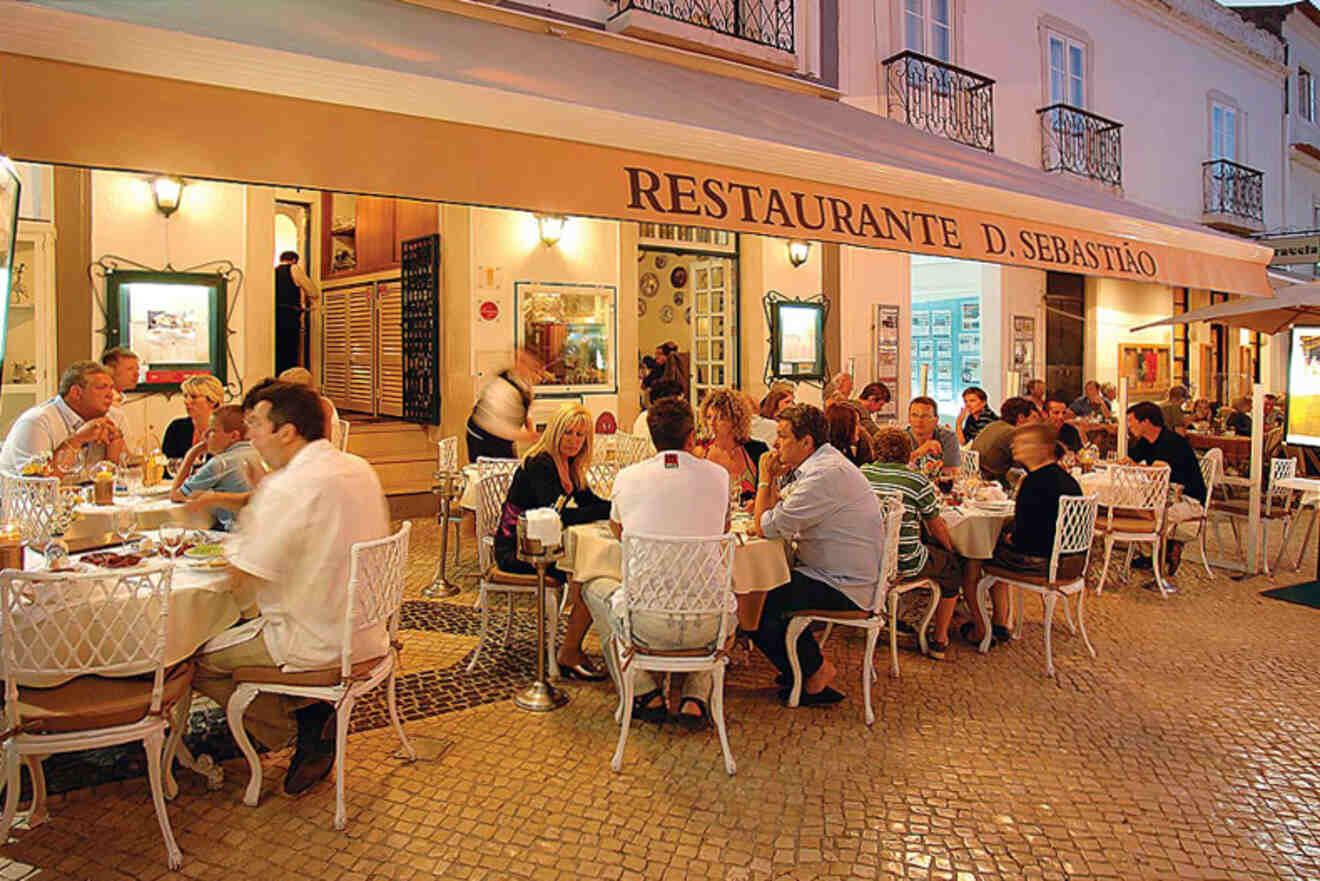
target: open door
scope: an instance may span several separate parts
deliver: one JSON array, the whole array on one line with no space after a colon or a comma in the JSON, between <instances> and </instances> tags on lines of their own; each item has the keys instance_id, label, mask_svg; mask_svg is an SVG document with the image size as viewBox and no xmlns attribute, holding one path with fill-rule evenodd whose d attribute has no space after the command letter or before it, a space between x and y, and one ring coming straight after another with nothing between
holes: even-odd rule
<instances>
[{"instance_id":1,"label":"open door","mask_svg":"<svg viewBox=\"0 0 1320 881\"><path fill-rule=\"evenodd\" d=\"M692 261L691 349L692 361L691 403L697 409L709 390L733 384L735 378L734 365L736 361L735 343L737 330L734 309L733 279L729 260L718 257L702 257Z\"/></svg>"}]
</instances>

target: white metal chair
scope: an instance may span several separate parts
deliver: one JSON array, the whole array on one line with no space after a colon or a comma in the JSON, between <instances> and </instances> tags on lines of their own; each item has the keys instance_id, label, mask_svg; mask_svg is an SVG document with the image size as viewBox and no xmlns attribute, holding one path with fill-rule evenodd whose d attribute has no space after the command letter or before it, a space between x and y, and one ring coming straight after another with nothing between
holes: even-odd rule
<instances>
[{"instance_id":1,"label":"white metal chair","mask_svg":"<svg viewBox=\"0 0 1320 881\"><path fill-rule=\"evenodd\" d=\"M1261 561L1265 575L1271 575L1268 549L1270 526L1273 521L1283 521L1285 537L1290 532L1296 511L1292 504L1293 491L1278 485L1282 481L1296 476L1297 460L1293 458L1272 458L1270 464L1266 492L1261 501L1261 527L1259 531L1259 540L1261 544ZM1239 522L1246 524L1250 517L1250 497L1246 499L1235 499L1222 502L1219 507L1219 512L1225 514L1230 520L1236 540L1241 545Z\"/></svg>"},{"instance_id":2,"label":"white metal chair","mask_svg":"<svg viewBox=\"0 0 1320 881\"><path fill-rule=\"evenodd\" d=\"M172 755L183 726L171 726L170 711L190 690L194 669L189 661L165 670L166 635L173 567L161 562L125 571L70 574L8 570L0 578L0 601L3 605L3 653L5 688L5 799L3 825L6 835L13 824L19 800L20 760L30 769L34 794L29 825L46 820L46 789L41 760L48 755L142 741L146 754L151 795L171 869L180 868L183 859L172 832L163 792L162 757ZM19 680L65 679L64 684L48 688L19 687ZM150 678L122 674L150 670Z\"/></svg>"},{"instance_id":3,"label":"white metal chair","mask_svg":"<svg viewBox=\"0 0 1320 881\"><path fill-rule=\"evenodd\" d=\"M980 479L979 460L979 452L966 447L961 452L961 458L958 475L962 480L975 479Z\"/></svg>"},{"instance_id":4,"label":"white metal chair","mask_svg":"<svg viewBox=\"0 0 1320 881\"><path fill-rule=\"evenodd\" d=\"M629 666L662 673L711 671L714 684L709 708L717 729L727 774L733 775L737 768L729 746L723 708L724 674L728 660L727 649L731 640L732 572L736 539L730 534L707 538L688 538L624 534L622 541L622 582L616 602L622 602L622 614L612 619L612 643L621 677L621 729L611 768L620 772L633 710L634 688ZM717 633L711 645L693 649L657 650L636 642L630 628L631 615L668 616L694 621L718 619Z\"/></svg>"},{"instance_id":5,"label":"white metal chair","mask_svg":"<svg viewBox=\"0 0 1320 881\"><path fill-rule=\"evenodd\" d=\"M1170 471L1169 466L1114 465L1109 468L1113 481L1099 493L1100 502L1107 510L1102 522L1097 522L1096 533L1104 538L1105 558L1097 593L1102 594L1115 541L1129 544L1129 552L1135 544L1148 543L1152 546L1152 566L1156 582L1162 596L1167 597L1166 581L1163 575L1164 520L1167 506Z\"/></svg>"},{"instance_id":6,"label":"white metal chair","mask_svg":"<svg viewBox=\"0 0 1320 881\"><path fill-rule=\"evenodd\" d=\"M341 451L346 451L347 449L351 425L349 421L342 418L337 420L335 445Z\"/></svg>"},{"instance_id":7,"label":"white metal chair","mask_svg":"<svg viewBox=\"0 0 1320 881\"><path fill-rule=\"evenodd\" d=\"M34 542L48 536L58 507L60 480L54 477L21 476L7 473L0 476L0 486L3 494L2 515L4 522L18 523L20 534L25 542Z\"/></svg>"},{"instance_id":8,"label":"white metal chair","mask_svg":"<svg viewBox=\"0 0 1320 881\"><path fill-rule=\"evenodd\" d=\"M806 610L795 613L789 623L786 634L786 645L793 675L793 683L788 702L791 708L800 704L803 677L797 652L797 643L803 631L814 621L825 622L829 628L836 624L857 627L866 632L866 645L862 668L865 720L867 725L872 725L875 719L871 701L871 683L875 679L874 652L880 630L888 627L890 636L891 674L899 676L897 648L897 615L899 599L903 593L920 588L932 591L932 601L919 629L919 640L924 655L927 647L925 633L938 601L938 587L926 578L901 583L897 580L899 544L904 508L900 493L878 490L875 495L880 499L884 515L882 544L883 552L882 568L874 599L869 609L852 611Z\"/></svg>"},{"instance_id":9,"label":"white metal chair","mask_svg":"<svg viewBox=\"0 0 1320 881\"><path fill-rule=\"evenodd\" d=\"M1206 489L1206 495L1201 516L1193 521L1182 522L1195 522L1196 534L1202 561L1208 576L1213 577L1213 572L1210 565L1206 545L1206 534L1212 511L1214 490L1223 472L1223 451L1219 448L1210 448L1200 460L1200 470Z\"/></svg>"},{"instance_id":10,"label":"white metal chair","mask_svg":"<svg viewBox=\"0 0 1320 881\"><path fill-rule=\"evenodd\" d=\"M336 720L336 805L334 828L341 831L346 825L344 791L347 733L355 701L385 682L389 717L409 762L416 760L416 753L405 735L398 712L396 694L399 644L398 634L411 523L406 520L398 532L383 539L353 543L340 664L330 669L287 674L278 668L238 668L233 675L238 685L227 706L228 723L236 742L250 766L251 776L243 798L246 805L257 806L263 777L260 759L243 726L243 716L250 703L262 692L322 700L334 705ZM353 633L382 624L386 625L389 642L385 654L375 658L354 660L351 651Z\"/></svg>"},{"instance_id":11,"label":"white metal chair","mask_svg":"<svg viewBox=\"0 0 1320 881\"><path fill-rule=\"evenodd\" d=\"M494 556L494 539L514 472L520 464L518 460L492 459L483 457L478 460L479 474L477 520L476 527L480 571L477 604L481 611L481 621L478 641L467 668L468 673L475 670L482 650L486 645L489 634L490 601L492 593L506 594L508 602L504 639L506 645L512 630L514 595L537 595L537 576L533 574L512 573L499 569ZM552 678L558 678L557 645L561 584L547 576L546 614L547 618L547 667Z\"/></svg>"},{"instance_id":12,"label":"white metal chair","mask_svg":"<svg viewBox=\"0 0 1320 881\"><path fill-rule=\"evenodd\" d=\"M616 461L594 462L588 466L587 477L587 485L597 496L607 500L611 498L613 484L622 466Z\"/></svg>"},{"instance_id":13,"label":"white metal chair","mask_svg":"<svg viewBox=\"0 0 1320 881\"><path fill-rule=\"evenodd\" d=\"M450 472L456 474L462 474L460 466L458 440L457 436L448 436L437 441L437 472ZM446 530L451 524L454 530L453 543L453 564L458 565L460 561L462 532L463 512L456 499L450 508L450 515L446 524L441 525ZM455 499L461 494L463 488L461 484L454 487Z\"/></svg>"},{"instance_id":14,"label":"white metal chair","mask_svg":"<svg viewBox=\"0 0 1320 881\"><path fill-rule=\"evenodd\" d=\"M977 588L982 621L986 635L978 648L982 654L988 652L992 639L990 613L990 586L997 581L1002 581L1017 589L1021 611L1021 591L1028 590L1041 595L1044 607L1044 643L1047 676L1054 677L1055 671L1052 656L1052 622L1055 605L1061 598L1067 610L1068 597L1075 594L1078 598L1076 622L1088 651L1094 658L1096 654L1087 634L1084 621L1085 578L1095 530L1098 509L1096 496L1065 496L1060 498L1055 528L1055 536L1047 575L1033 576L987 562ZM1015 628L1014 641L1021 638L1024 615L1019 611ZM1069 629L1076 633L1069 615ZM1060 562L1066 563L1061 572Z\"/></svg>"},{"instance_id":15,"label":"white metal chair","mask_svg":"<svg viewBox=\"0 0 1320 881\"><path fill-rule=\"evenodd\" d=\"M655 449L649 437L620 432L615 435L615 451L616 460L620 468L644 461L655 454Z\"/></svg>"}]
</instances>

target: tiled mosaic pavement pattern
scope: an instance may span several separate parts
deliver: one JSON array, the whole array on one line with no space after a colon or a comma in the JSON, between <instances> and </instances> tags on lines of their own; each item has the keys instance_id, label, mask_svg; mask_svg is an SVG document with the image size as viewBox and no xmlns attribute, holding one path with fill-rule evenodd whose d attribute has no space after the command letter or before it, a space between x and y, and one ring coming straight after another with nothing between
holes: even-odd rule
<instances>
[{"instance_id":1,"label":"tiled mosaic pavement pattern","mask_svg":"<svg viewBox=\"0 0 1320 881\"><path fill-rule=\"evenodd\" d=\"M333 831L334 787L326 784L295 800L279 793L288 752L268 755L261 805L241 805L246 766L227 760L224 788L214 793L186 771L170 813L190 878L391 879L423 878L792 879L834 878L987 879L1317 878L1320 873L1320 727L1317 721L1320 610L1263 599L1258 590L1303 578L1208 579L1191 558L1178 575L1179 594L1168 599L1122 582L1087 600L1085 617L1099 656L1093 661L1056 615L1056 681L1043 677L1039 602L1028 600L1025 639L982 655L958 642L942 664L904 652L901 679L882 674L875 690L876 725L869 730L860 718L860 638L837 630L827 646L849 700L831 709L786 710L775 703L769 668L758 658L732 671L726 704L738 775L725 776L714 732L634 723L621 775L607 767L617 737L610 686L567 683L572 703L542 716L521 713L507 699L531 671L530 612L518 614L509 649L497 649L472 677L461 672L475 641L473 593L433 604L419 598L433 571L438 528L418 520L414 534L401 700L421 761L405 765L377 707L364 704L356 713L348 757L348 830ZM0 855L0 877L38 867L41 879L158 878L168 874L145 780L138 778L77 788L51 799L52 820L35 830L19 829Z\"/></svg>"}]
</instances>

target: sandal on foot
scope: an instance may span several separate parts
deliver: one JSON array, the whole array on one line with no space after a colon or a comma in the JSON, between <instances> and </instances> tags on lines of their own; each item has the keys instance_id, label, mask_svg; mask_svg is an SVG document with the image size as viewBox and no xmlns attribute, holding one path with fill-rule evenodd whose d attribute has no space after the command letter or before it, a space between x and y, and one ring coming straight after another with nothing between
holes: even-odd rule
<instances>
[{"instance_id":1,"label":"sandal on foot","mask_svg":"<svg viewBox=\"0 0 1320 881\"><path fill-rule=\"evenodd\" d=\"M931 639L928 642L928 647L927 656L934 660L944 660L946 656L949 646L948 641L942 642Z\"/></svg>"},{"instance_id":2,"label":"sandal on foot","mask_svg":"<svg viewBox=\"0 0 1320 881\"><path fill-rule=\"evenodd\" d=\"M695 730L708 727L711 723L711 718L706 702L699 698L691 696L683 696L680 701L678 707L678 720L688 727ZM684 713L685 707L690 704L695 705L698 710L697 714Z\"/></svg>"},{"instance_id":3,"label":"sandal on foot","mask_svg":"<svg viewBox=\"0 0 1320 881\"><path fill-rule=\"evenodd\" d=\"M667 706L663 702L656 706L651 706L652 702L658 699L664 700L664 692L658 688L633 698L632 718L653 722L662 722L667 716Z\"/></svg>"},{"instance_id":4,"label":"sandal on foot","mask_svg":"<svg viewBox=\"0 0 1320 881\"><path fill-rule=\"evenodd\" d=\"M588 682L599 682L609 678L608 673L597 669L588 662L579 664L565 664L560 662L560 677L566 680L574 680Z\"/></svg>"},{"instance_id":5,"label":"sandal on foot","mask_svg":"<svg viewBox=\"0 0 1320 881\"><path fill-rule=\"evenodd\" d=\"M967 621L960 629L960 634L963 639L971 645L979 647L981 640L973 637L975 626L973 622ZM996 642L993 638L993 628L992 634L991 647Z\"/></svg>"}]
</instances>

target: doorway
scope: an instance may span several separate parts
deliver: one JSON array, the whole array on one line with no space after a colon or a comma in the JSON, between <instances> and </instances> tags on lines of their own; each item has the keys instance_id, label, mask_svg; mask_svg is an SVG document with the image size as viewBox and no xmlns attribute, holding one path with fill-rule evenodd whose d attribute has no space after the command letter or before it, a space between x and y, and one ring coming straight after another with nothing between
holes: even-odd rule
<instances>
[{"instance_id":1,"label":"doorway","mask_svg":"<svg viewBox=\"0 0 1320 881\"><path fill-rule=\"evenodd\" d=\"M1083 371L1085 303L1085 281L1083 276L1069 273L1046 272L1046 385L1049 392L1061 392L1071 401L1082 394L1084 383Z\"/></svg>"}]
</instances>

